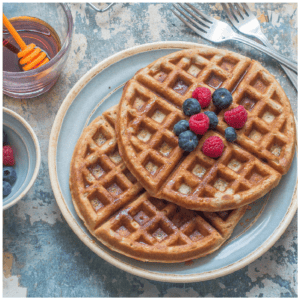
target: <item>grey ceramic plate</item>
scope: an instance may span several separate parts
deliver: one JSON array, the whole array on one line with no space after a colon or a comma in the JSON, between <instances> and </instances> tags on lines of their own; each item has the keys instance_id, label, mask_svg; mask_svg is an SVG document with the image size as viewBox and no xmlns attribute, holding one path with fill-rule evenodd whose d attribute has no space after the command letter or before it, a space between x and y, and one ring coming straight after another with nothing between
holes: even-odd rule
<instances>
[{"instance_id":1,"label":"grey ceramic plate","mask_svg":"<svg viewBox=\"0 0 300 300\"><path fill-rule=\"evenodd\" d=\"M69 171L72 154L77 141L86 125L109 108L118 103L122 93L123 85L139 70L160 57L181 49L197 47L198 44L182 42L162 42L139 46L121 52L107 59L96 66L79 81L70 92L64 101L58 113L53 126L50 138L49 159L50 178L57 202L67 222L82 241L93 251L101 257L117 267L133 274L154 280L173 282L191 282L207 280L226 275L239 269L250 263L267 251L278 239L283 233L290 222L297 208L295 188L297 180L297 158L295 157L288 174L283 177L279 185L271 192L253 204L235 229L231 238L216 252L206 257L198 259L189 264L182 263L172 264L143 263L111 251L91 236L75 212L69 189Z\"/></svg>"},{"instance_id":2,"label":"grey ceramic plate","mask_svg":"<svg viewBox=\"0 0 300 300\"><path fill-rule=\"evenodd\" d=\"M12 148L14 153L15 161L14 169L16 170L17 176L17 181L13 184L11 193L6 197L3 198L3 209L7 209L19 201L23 197L24 197L33 184L38 174L40 163L40 149L38 140L33 130L30 126L21 116L9 109L3 107L3 128L6 132L8 136L9 144Z\"/></svg>"}]
</instances>

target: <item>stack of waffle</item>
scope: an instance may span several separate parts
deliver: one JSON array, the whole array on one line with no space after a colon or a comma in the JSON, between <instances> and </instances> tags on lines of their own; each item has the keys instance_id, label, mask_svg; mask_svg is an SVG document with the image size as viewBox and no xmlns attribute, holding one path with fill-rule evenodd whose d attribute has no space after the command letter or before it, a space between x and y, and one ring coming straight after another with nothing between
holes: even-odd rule
<instances>
[{"instance_id":1,"label":"stack of waffle","mask_svg":"<svg viewBox=\"0 0 300 300\"><path fill-rule=\"evenodd\" d=\"M197 49L180 51L161 58L138 72L125 86L119 105L111 108L85 128L75 148L71 163L70 188L74 205L78 214L92 234L108 248L138 260L170 263L181 262L205 256L215 251L229 238L240 219L247 210L247 205L261 197L277 185L291 165L295 149L295 122L289 101L281 87L274 77L257 62L232 52L203 47ZM190 153L184 152L178 145L178 138L173 131L174 124L187 117L182 113L182 104L196 88L204 86L212 91L223 86L232 93L233 102L229 109L218 111L212 103L205 110L215 111L220 122L215 130L209 130L200 140L196 149ZM238 136L235 143L228 143L224 137L224 132L227 126L224 120L224 112L242 104L248 112L248 119L244 127L236 132ZM221 137L225 146L222 156L217 159L210 158L201 151L203 142L212 135Z\"/></svg>"}]
</instances>

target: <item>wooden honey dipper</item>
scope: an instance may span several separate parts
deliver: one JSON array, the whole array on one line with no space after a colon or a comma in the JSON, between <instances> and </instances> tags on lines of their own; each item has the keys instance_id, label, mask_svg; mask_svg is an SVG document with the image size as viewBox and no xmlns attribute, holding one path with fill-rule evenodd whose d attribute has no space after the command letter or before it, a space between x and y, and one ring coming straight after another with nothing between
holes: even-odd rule
<instances>
[{"instance_id":1,"label":"wooden honey dipper","mask_svg":"<svg viewBox=\"0 0 300 300\"><path fill-rule=\"evenodd\" d=\"M21 50L17 55L20 59L20 64L21 64L24 71L29 71L27 70L35 69L49 62L49 60L46 53L34 44L32 43L28 45L27 46L18 33L4 14L3 15L3 22L5 26L10 33L18 44L20 46Z\"/></svg>"}]
</instances>

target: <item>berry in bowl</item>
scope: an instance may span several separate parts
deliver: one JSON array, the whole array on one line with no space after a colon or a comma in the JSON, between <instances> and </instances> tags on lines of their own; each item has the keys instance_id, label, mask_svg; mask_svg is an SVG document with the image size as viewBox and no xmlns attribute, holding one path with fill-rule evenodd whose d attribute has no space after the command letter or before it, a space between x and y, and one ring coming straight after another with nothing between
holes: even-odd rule
<instances>
[{"instance_id":1,"label":"berry in bowl","mask_svg":"<svg viewBox=\"0 0 300 300\"><path fill-rule=\"evenodd\" d=\"M7 209L16 203L22 198L23 198L32 186L37 177L40 165L41 156L40 153L40 149L38 140L33 130L27 122L23 118L13 111L3 107L3 145L2 149L3 157L3 209Z\"/></svg>"}]
</instances>

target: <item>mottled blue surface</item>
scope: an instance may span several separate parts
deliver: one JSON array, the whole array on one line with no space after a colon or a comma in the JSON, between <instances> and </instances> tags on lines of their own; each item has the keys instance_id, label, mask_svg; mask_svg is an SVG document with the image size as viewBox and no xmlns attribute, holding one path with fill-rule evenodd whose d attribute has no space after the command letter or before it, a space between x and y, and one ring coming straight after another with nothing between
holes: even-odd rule
<instances>
[{"instance_id":1,"label":"mottled blue surface","mask_svg":"<svg viewBox=\"0 0 300 300\"><path fill-rule=\"evenodd\" d=\"M274 246L261 257L246 267L234 273L218 279L204 282L184 284L162 283L140 278L124 272L112 266L97 256L80 241L64 220L54 198L49 179L47 156L49 137L54 118L64 98L77 81L92 67L112 54L136 45L159 41L189 41L212 45L197 36L187 28L170 12L171 4L116 4L107 13L97 13L85 4L70 4L75 24L74 38L68 64L56 85L46 94L30 100L18 100L4 96L4 106L15 111L25 118L34 129L40 142L42 159L39 175L33 187L26 197L13 207L4 212L3 246L5 254L4 265L5 276L4 295L12 295L19 289L30 297L130 297L139 296L176 297L297 297L297 218L293 219L286 231ZM297 51L297 4L268 4L250 4L251 10L263 21L262 14L269 16L269 22L262 22L263 30L278 50L295 60ZM290 100L295 114L297 114L297 95L278 63L264 55L239 43L227 42L217 47L235 51L259 61L274 75L281 84ZM227 21L220 5L209 4L197 5L207 13L213 13L213 16ZM18 277L19 287L13 287L6 282Z\"/></svg>"}]
</instances>

